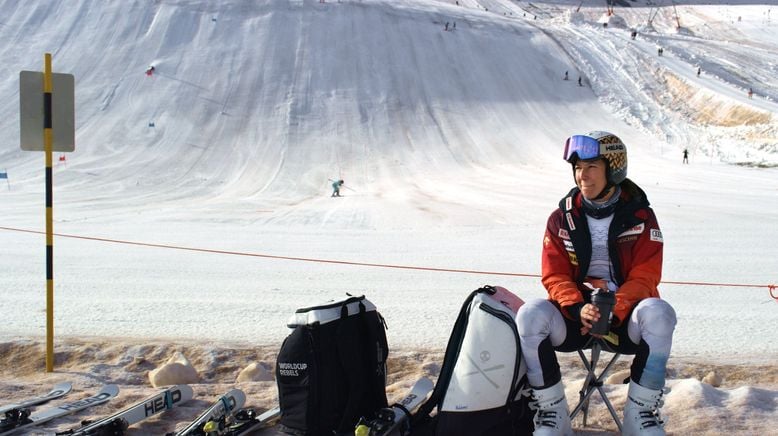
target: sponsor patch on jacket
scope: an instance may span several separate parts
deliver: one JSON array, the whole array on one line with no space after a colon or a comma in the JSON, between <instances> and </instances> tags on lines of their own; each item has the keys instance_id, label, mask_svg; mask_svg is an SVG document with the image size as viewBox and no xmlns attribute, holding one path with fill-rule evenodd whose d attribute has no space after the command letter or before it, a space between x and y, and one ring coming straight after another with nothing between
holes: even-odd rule
<instances>
[{"instance_id":1,"label":"sponsor patch on jacket","mask_svg":"<svg viewBox=\"0 0 778 436\"><path fill-rule=\"evenodd\" d=\"M663 243L663 239L662 235L661 230L657 229L651 229L650 232L650 240L657 242Z\"/></svg>"},{"instance_id":2,"label":"sponsor patch on jacket","mask_svg":"<svg viewBox=\"0 0 778 436\"><path fill-rule=\"evenodd\" d=\"M564 246L567 252L575 252L574 247L571 241L569 240L563 240Z\"/></svg>"},{"instance_id":3,"label":"sponsor patch on jacket","mask_svg":"<svg viewBox=\"0 0 778 436\"><path fill-rule=\"evenodd\" d=\"M572 216L570 212L565 213L569 228L572 231L576 229Z\"/></svg>"},{"instance_id":4,"label":"sponsor patch on jacket","mask_svg":"<svg viewBox=\"0 0 778 436\"><path fill-rule=\"evenodd\" d=\"M544 247L548 247L551 241L550 237L547 235L545 235L543 242Z\"/></svg>"},{"instance_id":5,"label":"sponsor patch on jacket","mask_svg":"<svg viewBox=\"0 0 778 436\"><path fill-rule=\"evenodd\" d=\"M560 228L558 232L558 237L569 240L570 239L568 231L566 229Z\"/></svg>"},{"instance_id":6,"label":"sponsor patch on jacket","mask_svg":"<svg viewBox=\"0 0 778 436\"><path fill-rule=\"evenodd\" d=\"M637 235L641 234L644 230L645 229L645 225L646 224L642 223L640 224L635 226L625 231L618 235L618 237L622 237L632 235ZM661 235L660 233L660 237L661 239Z\"/></svg>"},{"instance_id":7,"label":"sponsor patch on jacket","mask_svg":"<svg viewBox=\"0 0 778 436\"><path fill-rule=\"evenodd\" d=\"M572 210L572 197L567 197L565 200L565 210L568 211Z\"/></svg>"},{"instance_id":8,"label":"sponsor patch on jacket","mask_svg":"<svg viewBox=\"0 0 778 436\"><path fill-rule=\"evenodd\" d=\"M572 252L568 252L568 256L571 264L575 266L579 266L576 253Z\"/></svg>"}]
</instances>

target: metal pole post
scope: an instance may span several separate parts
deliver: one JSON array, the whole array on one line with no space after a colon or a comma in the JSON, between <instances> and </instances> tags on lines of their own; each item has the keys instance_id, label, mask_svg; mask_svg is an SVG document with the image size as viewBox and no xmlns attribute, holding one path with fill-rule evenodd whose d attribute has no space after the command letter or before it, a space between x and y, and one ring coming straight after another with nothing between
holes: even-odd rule
<instances>
[{"instance_id":1,"label":"metal pole post","mask_svg":"<svg viewBox=\"0 0 778 436\"><path fill-rule=\"evenodd\" d=\"M46 292L47 311L46 328L46 372L53 372L54 368L53 338L54 332L53 305L54 301L53 284L53 202L52 145L53 140L52 133L52 67L51 54L46 52L45 57L44 82L44 132L46 199Z\"/></svg>"}]
</instances>

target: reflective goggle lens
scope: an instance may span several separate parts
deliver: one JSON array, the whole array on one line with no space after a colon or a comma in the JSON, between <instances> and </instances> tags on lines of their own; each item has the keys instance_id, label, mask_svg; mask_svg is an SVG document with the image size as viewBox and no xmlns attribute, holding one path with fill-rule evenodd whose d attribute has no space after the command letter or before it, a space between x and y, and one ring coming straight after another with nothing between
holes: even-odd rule
<instances>
[{"instance_id":1,"label":"reflective goggle lens","mask_svg":"<svg viewBox=\"0 0 778 436\"><path fill-rule=\"evenodd\" d=\"M564 159L569 162L571 158L574 154L577 155L578 159L584 160L596 158L596 157L600 156L600 145L597 139L588 136L580 135L574 135L566 140L564 154Z\"/></svg>"}]
</instances>

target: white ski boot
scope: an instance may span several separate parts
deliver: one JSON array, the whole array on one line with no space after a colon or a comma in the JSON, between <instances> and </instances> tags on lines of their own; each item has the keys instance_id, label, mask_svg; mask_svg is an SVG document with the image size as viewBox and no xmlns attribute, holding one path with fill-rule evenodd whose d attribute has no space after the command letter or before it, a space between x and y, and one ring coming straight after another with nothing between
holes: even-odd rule
<instances>
[{"instance_id":1,"label":"white ski boot","mask_svg":"<svg viewBox=\"0 0 778 436\"><path fill-rule=\"evenodd\" d=\"M536 411L534 419L534 436L568 436L573 434L567 403L563 386L560 380L557 384L545 389L532 389L530 407Z\"/></svg>"},{"instance_id":2,"label":"white ski boot","mask_svg":"<svg viewBox=\"0 0 778 436\"><path fill-rule=\"evenodd\" d=\"M636 435L662 436L666 435L664 428L664 422L661 417L659 411L663 404L663 390L657 390L646 388L630 380L628 391L628 396L624 411L623 436L638 436Z\"/></svg>"}]
</instances>

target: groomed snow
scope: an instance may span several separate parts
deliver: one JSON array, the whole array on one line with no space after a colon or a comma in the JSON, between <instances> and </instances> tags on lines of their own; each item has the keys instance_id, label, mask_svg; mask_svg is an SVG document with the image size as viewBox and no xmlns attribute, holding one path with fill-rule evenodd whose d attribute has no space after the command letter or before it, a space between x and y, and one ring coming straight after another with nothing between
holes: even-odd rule
<instances>
[{"instance_id":1,"label":"groomed snow","mask_svg":"<svg viewBox=\"0 0 778 436\"><path fill-rule=\"evenodd\" d=\"M679 317L671 361L759 366L778 359L778 307L765 286L777 283L778 201L778 13L773 5L688 3L677 7L682 29L677 29L674 9L637 3L617 9L608 28L600 23L605 7L565 1L527 3L502 0L351 0L102 2L33 0L22 2L0 0L0 172L7 171L8 185L0 178L0 302L4 315L0 340L14 344L45 336L44 154L19 150L19 70L42 71L44 52L53 53L53 71L76 76L76 152L54 155L55 332L58 338L77 341L96 337L108 341L167 340L277 347L288 332L284 323L295 309L351 294L366 294L387 319L390 346L395 350L443 350L463 298L484 283L503 285L526 300L546 295L538 279L541 242L547 216L573 184L569 166L561 159L563 142L568 135L602 128L618 134L629 147L630 177L645 189L662 226L666 246L662 295L674 305ZM725 392L680 378L671 382L712 411L724 406L730 414L776 409L778 393L745 386ZM344 178L343 198L331 198L330 179ZM679 432L702 424L676 417L669 428ZM690 165L680 163L684 147L690 151Z\"/></svg>"}]
</instances>

